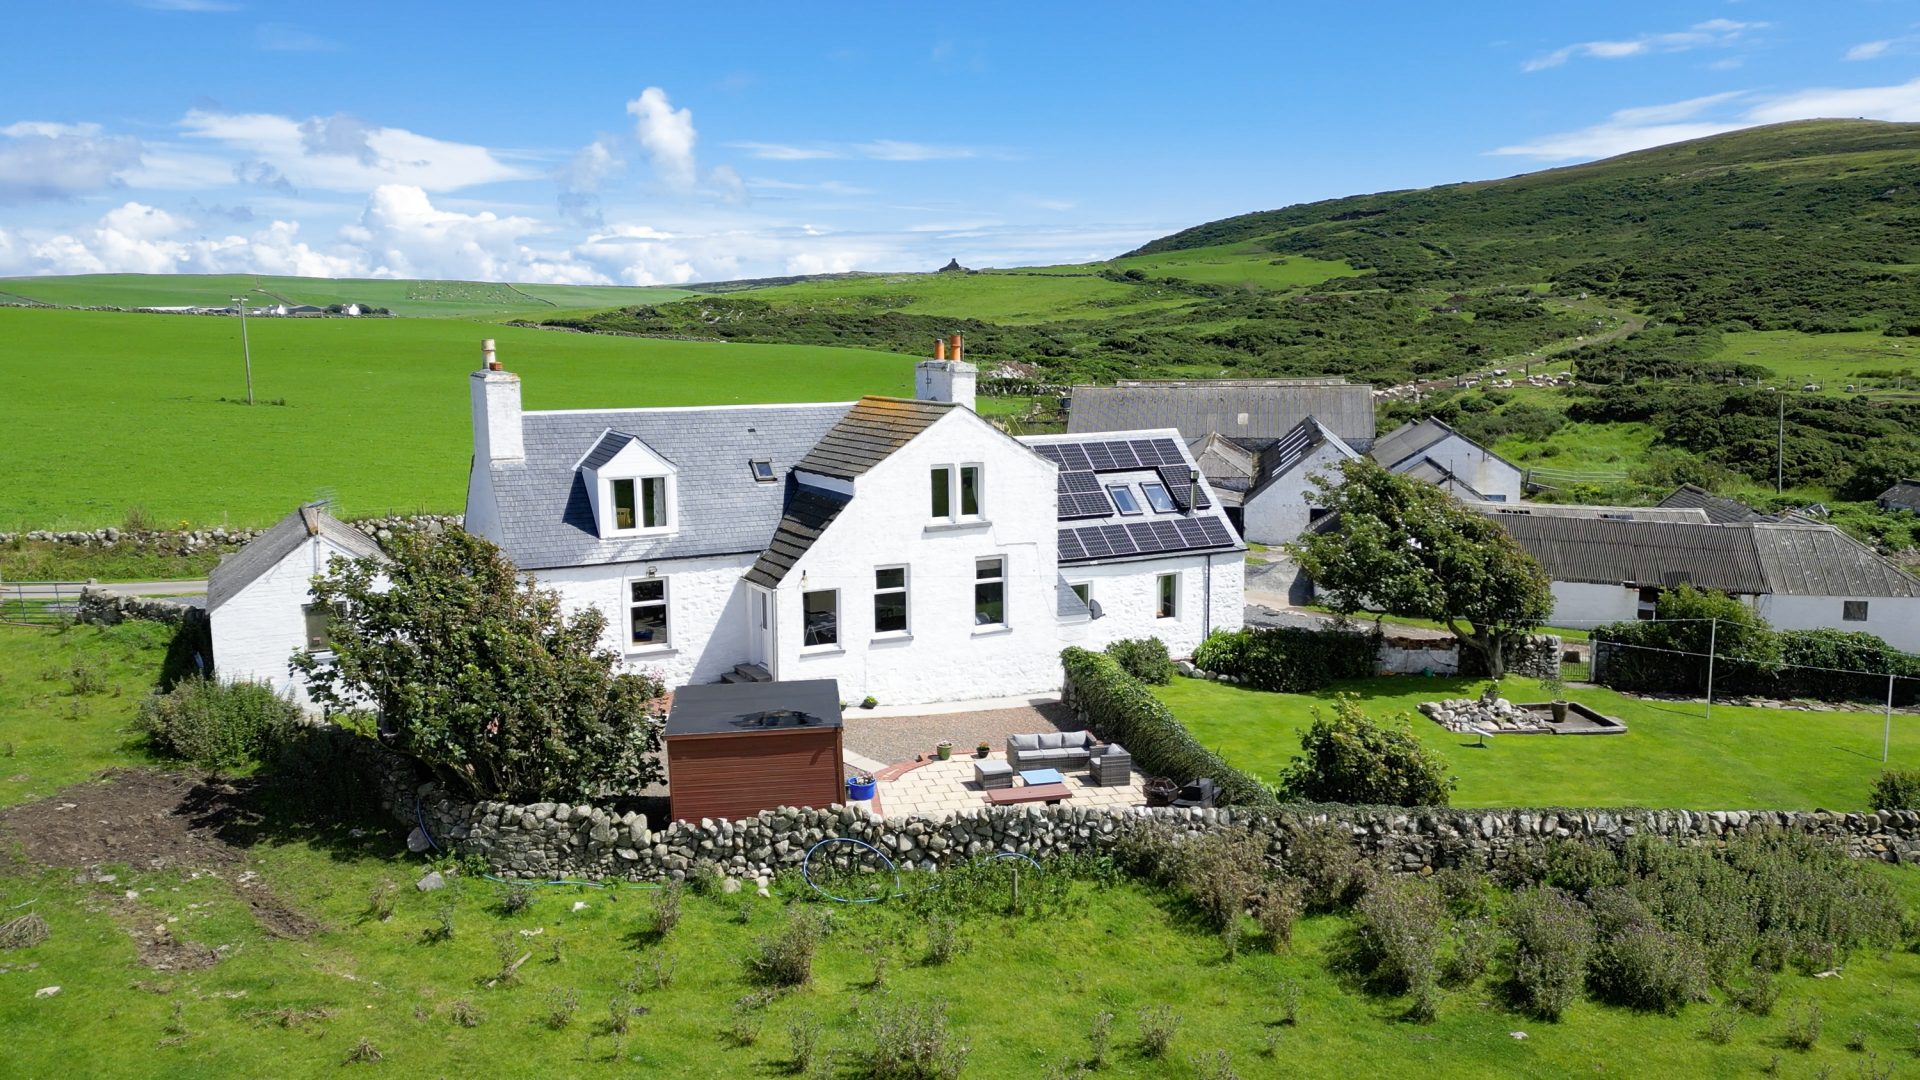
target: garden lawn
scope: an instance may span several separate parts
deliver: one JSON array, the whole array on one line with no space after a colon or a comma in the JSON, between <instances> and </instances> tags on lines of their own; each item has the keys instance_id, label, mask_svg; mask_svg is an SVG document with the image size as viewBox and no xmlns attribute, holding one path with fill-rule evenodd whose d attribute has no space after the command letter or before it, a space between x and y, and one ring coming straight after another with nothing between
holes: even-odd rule
<instances>
[{"instance_id":1,"label":"garden lawn","mask_svg":"<svg viewBox=\"0 0 1920 1080\"><path fill-rule=\"evenodd\" d=\"M146 764L151 760L134 725L139 701L157 680L173 629L154 622L131 621L114 626L73 625L57 628L0 625L0 808L39 798L112 766Z\"/></svg>"},{"instance_id":2,"label":"garden lawn","mask_svg":"<svg viewBox=\"0 0 1920 1080\"><path fill-rule=\"evenodd\" d=\"M1441 757L1459 783L1452 802L1459 806L1654 807L1700 809L1865 810L1869 786L1881 770L1881 713L1811 712L1716 705L1708 721L1703 704L1635 699L1587 685L1570 686L1567 697L1627 722L1627 734L1595 736L1497 736L1480 748L1477 737L1449 732L1415 711L1420 701L1479 696L1486 680L1383 677L1338 684L1333 691L1352 693L1375 720L1406 713L1417 736ZM1178 677L1171 685L1152 688L1200 742L1268 783L1300 749L1298 734L1310 723L1313 707L1326 707L1328 697L1273 693ZM1920 716L1895 713L1889 767L1920 767ZM1545 700L1533 680L1509 678L1504 693L1515 702Z\"/></svg>"},{"instance_id":3,"label":"garden lawn","mask_svg":"<svg viewBox=\"0 0 1920 1080\"><path fill-rule=\"evenodd\" d=\"M462 509L471 450L468 374L479 365L481 339L496 338L505 367L521 375L526 409L595 408L851 400L865 393L910 394L913 358L847 348L653 340L535 330L446 319L253 319L248 321L256 405L248 407L236 319L0 307L0 430L7 433L6 483L0 486L0 529L120 526L138 506L157 524L267 525L306 500L331 496L336 516Z\"/></svg>"}]
</instances>

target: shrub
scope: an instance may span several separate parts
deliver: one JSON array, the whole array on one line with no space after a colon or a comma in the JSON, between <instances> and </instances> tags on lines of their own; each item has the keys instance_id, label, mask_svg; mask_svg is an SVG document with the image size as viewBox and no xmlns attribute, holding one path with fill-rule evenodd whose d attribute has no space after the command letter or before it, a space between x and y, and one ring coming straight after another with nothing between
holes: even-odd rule
<instances>
[{"instance_id":1,"label":"shrub","mask_svg":"<svg viewBox=\"0 0 1920 1080\"><path fill-rule=\"evenodd\" d=\"M1875 810L1920 810L1920 770L1889 769L1884 771L1875 781L1869 795L1869 806Z\"/></svg>"},{"instance_id":2,"label":"shrub","mask_svg":"<svg viewBox=\"0 0 1920 1080\"><path fill-rule=\"evenodd\" d=\"M1195 649L1194 665L1211 673L1229 675L1257 689L1284 692L1308 692L1325 688L1338 679L1366 678L1374 673L1380 638L1378 630L1371 633L1341 630L1320 630L1292 627L1245 628L1235 631L1215 630Z\"/></svg>"},{"instance_id":3,"label":"shrub","mask_svg":"<svg viewBox=\"0 0 1920 1080\"><path fill-rule=\"evenodd\" d=\"M1440 980L1446 986L1457 989L1470 985L1483 976L1490 965L1497 940L1492 923L1488 919L1475 917L1455 922L1451 933L1452 947L1441 967Z\"/></svg>"},{"instance_id":4,"label":"shrub","mask_svg":"<svg viewBox=\"0 0 1920 1080\"><path fill-rule=\"evenodd\" d=\"M943 965L949 963L967 950L969 942L962 933L960 921L952 916L943 916L932 919L928 924L928 942L926 961L929 965Z\"/></svg>"},{"instance_id":5,"label":"shrub","mask_svg":"<svg viewBox=\"0 0 1920 1080\"><path fill-rule=\"evenodd\" d=\"M1298 882L1283 879L1269 882L1259 896L1257 915L1267 946L1271 951L1278 952L1291 943L1293 926L1304 905L1304 891Z\"/></svg>"},{"instance_id":6,"label":"shrub","mask_svg":"<svg viewBox=\"0 0 1920 1080\"><path fill-rule=\"evenodd\" d=\"M1688 1003L1707 999L1708 976L1703 952L1698 942L1658 927L1643 904L1625 889L1598 890L1589 900L1598 928L1598 943L1591 960L1591 984L1602 998L1637 1009L1673 1014Z\"/></svg>"},{"instance_id":7,"label":"shrub","mask_svg":"<svg viewBox=\"0 0 1920 1080\"><path fill-rule=\"evenodd\" d=\"M1350 906L1366 893L1373 881L1372 868L1360 855L1350 828L1329 822L1302 826L1292 833L1287 846L1286 867L1303 884L1303 900L1307 910L1323 912Z\"/></svg>"},{"instance_id":8,"label":"shrub","mask_svg":"<svg viewBox=\"0 0 1920 1080\"><path fill-rule=\"evenodd\" d=\"M196 676L182 681L167 693L151 695L140 704L139 720L158 750L208 768L242 766L259 760L275 729L298 721L299 708L263 683L219 681Z\"/></svg>"},{"instance_id":9,"label":"shrub","mask_svg":"<svg viewBox=\"0 0 1920 1080\"><path fill-rule=\"evenodd\" d=\"M679 881L668 883L658 891L649 915L647 934L656 941L663 939L677 927L681 917L681 904L684 887Z\"/></svg>"},{"instance_id":10,"label":"shrub","mask_svg":"<svg viewBox=\"0 0 1920 1080\"><path fill-rule=\"evenodd\" d=\"M1094 1069L1100 1069L1105 1066L1111 1043L1111 1031L1114 1015L1111 1011L1102 1011L1095 1014L1090 1022L1088 1031L1089 1051L1088 1065Z\"/></svg>"},{"instance_id":11,"label":"shrub","mask_svg":"<svg viewBox=\"0 0 1920 1080\"><path fill-rule=\"evenodd\" d=\"M1128 674L1145 683L1163 685L1171 682L1176 671L1164 642L1155 636L1142 639L1126 639L1113 642L1105 650Z\"/></svg>"},{"instance_id":12,"label":"shrub","mask_svg":"<svg viewBox=\"0 0 1920 1080\"><path fill-rule=\"evenodd\" d=\"M1150 1008L1144 1007L1139 1010L1138 1017L1141 1029L1139 1048L1143 1056L1157 1060L1166 1056L1177 1033L1181 1022L1181 1017L1164 1004Z\"/></svg>"},{"instance_id":13,"label":"shrub","mask_svg":"<svg viewBox=\"0 0 1920 1080\"><path fill-rule=\"evenodd\" d=\"M1516 894L1506 918L1513 939L1512 988L1517 1002L1543 1019L1556 1020L1579 994L1593 940L1593 923L1586 908L1566 892L1549 886L1525 889Z\"/></svg>"},{"instance_id":14,"label":"shrub","mask_svg":"<svg viewBox=\"0 0 1920 1080\"><path fill-rule=\"evenodd\" d=\"M501 895L500 906L502 914L509 916L524 912L531 907L534 899L534 887L524 882L517 882L509 885Z\"/></svg>"},{"instance_id":15,"label":"shrub","mask_svg":"<svg viewBox=\"0 0 1920 1080\"><path fill-rule=\"evenodd\" d=\"M1803 1052L1811 1050L1818 1043L1823 1027L1823 1016L1818 1002L1809 1002L1789 1020L1782 1038L1789 1047Z\"/></svg>"},{"instance_id":16,"label":"shrub","mask_svg":"<svg viewBox=\"0 0 1920 1080\"><path fill-rule=\"evenodd\" d=\"M803 986L811 980L813 959L819 943L827 931L827 918L817 911L792 910L780 932L760 938L756 952L749 960L750 971L760 981L776 987Z\"/></svg>"},{"instance_id":17,"label":"shrub","mask_svg":"<svg viewBox=\"0 0 1920 1080\"><path fill-rule=\"evenodd\" d=\"M1223 932L1236 929L1262 885L1265 874L1265 842L1261 835L1251 830L1236 829L1208 832L1181 845L1176 882L1214 928Z\"/></svg>"},{"instance_id":18,"label":"shrub","mask_svg":"<svg viewBox=\"0 0 1920 1080\"><path fill-rule=\"evenodd\" d=\"M963 1069L970 1048L956 1040L949 1028L944 1002L934 1002L877 1008L871 1022L873 1045L867 1064L867 1075L875 1080L953 1080Z\"/></svg>"},{"instance_id":19,"label":"shrub","mask_svg":"<svg viewBox=\"0 0 1920 1080\"><path fill-rule=\"evenodd\" d=\"M787 1070L794 1075L804 1075L812 1069L818 1055L823 1028L821 1023L812 1016L795 1016L789 1021L788 1030L790 1053Z\"/></svg>"},{"instance_id":20,"label":"shrub","mask_svg":"<svg viewBox=\"0 0 1920 1080\"><path fill-rule=\"evenodd\" d=\"M1700 693L1706 688L1709 645L1718 659L1713 667L1717 691L1732 692L1742 680L1751 685L1767 683L1780 665L1780 640L1763 618L1747 606L1725 594L1684 585L1661 592L1656 608L1660 620L1617 623L1597 628L1591 634L1596 649L1595 681L1616 689ZM1608 649L1609 642L1631 647Z\"/></svg>"},{"instance_id":21,"label":"shrub","mask_svg":"<svg viewBox=\"0 0 1920 1080\"><path fill-rule=\"evenodd\" d=\"M1359 951L1355 959L1373 984L1385 991L1412 995L1409 1017L1424 1022L1433 1018L1438 979L1438 948L1447 927L1445 907L1438 890L1430 881L1408 878L1389 878L1366 895L1356 907Z\"/></svg>"},{"instance_id":22,"label":"shrub","mask_svg":"<svg viewBox=\"0 0 1920 1080\"><path fill-rule=\"evenodd\" d=\"M1315 708L1311 725L1300 737L1304 755L1297 755L1281 774L1279 788L1284 797L1301 801L1404 806L1447 805L1453 783L1440 759L1417 739L1404 715L1391 729L1366 717L1353 695L1337 695L1332 717Z\"/></svg>"},{"instance_id":23,"label":"shrub","mask_svg":"<svg viewBox=\"0 0 1920 1080\"><path fill-rule=\"evenodd\" d=\"M1110 656L1070 646L1061 653L1071 700L1089 714L1089 725L1100 737L1122 744L1129 750L1139 768L1150 775L1167 776L1182 782L1208 776L1221 786L1224 803L1244 807L1271 807L1276 805L1271 790L1201 745L1143 683L1127 675Z\"/></svg>"},{"instance_id":24,"label":"shrub","mask_svg":"<svg viewBox=\"0 0 1920 1080\"><path fill-rule=\"evenodd\" d=\"M550 1028L559 1030L570 1026L578 1010L579 1004L577 992L570 988L554 988L548 992L545 1001L546 1012L545 1021Z\"/></svg>"}]
</instances>

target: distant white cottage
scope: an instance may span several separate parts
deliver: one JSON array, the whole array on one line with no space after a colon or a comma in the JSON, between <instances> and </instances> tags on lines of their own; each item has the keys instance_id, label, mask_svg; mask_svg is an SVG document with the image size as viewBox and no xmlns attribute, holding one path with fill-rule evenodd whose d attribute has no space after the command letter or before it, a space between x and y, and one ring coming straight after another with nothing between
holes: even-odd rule
<instances>
[{"instance_id":1,"label":"distant white cottage","mask_svg":"<svg viewBox=\"0 0 1920 1080\"><path fill-rule=\"evenodd\" d=\"M492 358L470 378L475 443L465 527L489 538L572 608L597 607L608 619L607 641L631 669L652 671L671 685L714 681L836 679L847 698L907 704L1052 692L1060 685L1059 650L1070 643L1096 648L1123 637L1158 635L1177 655L1190 651L1211 629L1241 626L1243 548L1173 429L1013 439L974 414L975 369L961 360L957 336L953 355L919 365L915 399L868 397L854 403L522 411L520 381Z\"/></svg>"},{"instance_id":2,"label":"distant white cottage","mask_svg":"<svg viewBox=\"0 0 1920 1080\"><path fill-rule=\"evenodd\" d=\"M309 702L304 682L289 672L289 660L296 652L327 649L326 612L313 604L311 578L326 571L333 558L385 558L378 546L363 533L332 518L318 504L300 507L232 556L226 557L209 575L207 597L215 673L224 680L265 682L304 705Z\"/></svg>"},{"instance_id":3,"label":"distant white cottage","mask_svg":"<svg viewBox=\"0 0 1920 1080\"><path fill-rule=\"evenodd\" d=\"M1516 503L1522 499L1525 471L1488 450L1433 416L1424 420L1404 425L1375 441L1369 454L1388 471L1416 478L1443 488L1460 500Z\"/></svg>"}]
</instances>

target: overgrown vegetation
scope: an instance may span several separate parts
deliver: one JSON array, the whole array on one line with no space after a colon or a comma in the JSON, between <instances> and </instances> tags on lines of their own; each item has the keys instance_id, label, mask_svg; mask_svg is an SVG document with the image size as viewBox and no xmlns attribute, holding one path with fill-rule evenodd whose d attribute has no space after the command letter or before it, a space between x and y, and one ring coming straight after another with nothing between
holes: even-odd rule
<instances>
[{"instance_id":1,"label":"overgrown vegetation","mask_svg":"<svg viewBox=\"0 0 1920 1080\"><path fill-rule=\"evenodd\" d=\"M1244 627L1236 631L1215 630L1194 650L1194 666L1211 673L1227 675L1255 689L1286 692L1304 692L1323 689L1339 679L1364 678L1373 673L1379 645L1379 630L1371 633L1286 627Z\"/></svg>"},{"instance_id":2,"label":"overgrown vegetation","mask_svg":"<svg viewBox=\"0 0 1920 1080\"><path fill-rule=\"evenodd\" d=\"M1177 671L1163 641L1155 636L1142 639L1122 639L1108 645L1105 651L1129 675L1145 683L1163 685L1171 682Z\"/></svg>"},{"instance_id":3,"label":"overgrown vegetation","mask_svg":"<svg viewBox=\"0 0 1920 1080\"><path fill-rule=\"evenodd\" d=\"M274 735L300 720L301 708L263 683L227 682L195 676L181 682L165 693L155 693L141 702L138 718L158 751L207 768L239 767L259 762Z\"/></svg>"},{"instance_id":4,"label":"overgrown vegetation","mask_svg":"<svg viewBox=\"0 0 1920 1080\"><path fill-rule=\"evenodd\" d=\"M1447 805L1453 785L1442 762L1413 735L1410 718L1401 715L1385 726L1369 718L1352 695L1336 694L1330 716L1315 708L1313 721L1300 737L1303 752L1279 775L1278 794L1294 801L1399 806Z\"/></svg>"}]
</instances>

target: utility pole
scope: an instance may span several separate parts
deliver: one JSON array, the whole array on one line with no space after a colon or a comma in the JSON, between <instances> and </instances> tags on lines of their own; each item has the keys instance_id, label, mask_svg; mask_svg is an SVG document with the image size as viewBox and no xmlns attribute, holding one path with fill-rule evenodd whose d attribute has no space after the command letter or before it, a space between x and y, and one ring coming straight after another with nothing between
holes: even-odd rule
<instances>
[{"instance_id":1,"label":"utility pole","mask_svg":"<svg viewBox=\"0 0 1920 1080\"><path fill-rule=\"evenodd\" d=\"M247 395L247 402L250 406L254 404L254 397L251 379L250 345L248 339L246 327L246 311L247 297L243 296L233 298L239 313L246 375Z\"/></svg>"},{"instance_id":2,"label":"utility pole","mask_svg":"<svg viewBox=\"0 0 1920 1080\"><path fill-rule=\"evenodd\" d=\"M1717 618L1713 618L1710 623L1709 663L1707 675L1706 694L1706 707L1705 718L1710 721L1711 717L1716 651L1717 653Z\"/></svg>"},{"instance_id":3,"label":"utility pole","mask_svg":"<svg viewBox=\"0 0 1920 1080\"><path fill-rule=\"evenodd\" d=\"M1776 463L1776 494L1782 493L1783 489L1784 454L1784 390L1776 390L1778 405L1778 426Z\"/></svg>"},{"instance_id":4,"label":"utility pole","mask_svg":"<svg viewBox=\"0 0 1920 1080\"><path fill-rule=\"evenodd\" d=\"M1893 700L1896 675L1889 673L1884 718L1882 763L1886 763L1889 758L1891 726L1891 711Z\"/></svg>"}]
</instances>

